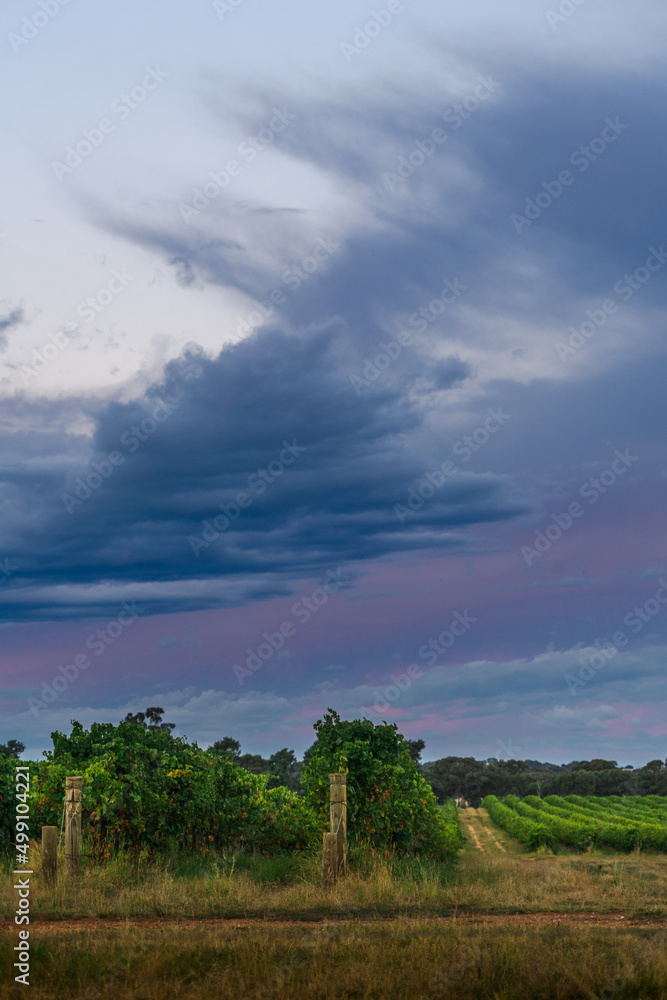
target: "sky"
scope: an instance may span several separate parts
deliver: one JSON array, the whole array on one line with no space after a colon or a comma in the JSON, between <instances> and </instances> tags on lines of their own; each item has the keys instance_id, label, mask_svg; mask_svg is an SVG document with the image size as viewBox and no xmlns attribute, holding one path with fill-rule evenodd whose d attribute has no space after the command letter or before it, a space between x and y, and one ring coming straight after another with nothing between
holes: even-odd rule
<instances>
[{"instance_id":1,"label":"sky","mask_svg":"<svg viewBox=\"0 0 667 1000\"><path fill-rule=\"evenodd\" d=\"M667 755L667 605L664 285L667 263L664 221L665 72L660 0L519 0L454 4L431 0L269 4L268 0L128 1L9 0L0 11L2 89L13 96L1 113L0 308L0 740L21 739L33 759L51 746L50 733L162 705L176 732L205 746L226 735L264 756L286 745L301 753L314 741L313 724L330 706L345 717L394 722L406 737L426 741L425 761L449 755L566 761L602 757L637 766Z\"/></svg>"}]
</instances>

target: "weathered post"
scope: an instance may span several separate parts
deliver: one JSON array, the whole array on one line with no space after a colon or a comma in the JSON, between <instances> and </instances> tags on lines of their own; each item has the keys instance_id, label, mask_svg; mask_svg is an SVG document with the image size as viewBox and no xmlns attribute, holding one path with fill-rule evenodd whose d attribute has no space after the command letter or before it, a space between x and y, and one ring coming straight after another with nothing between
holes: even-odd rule
<instances>
[{"instance_id":1,"label":"weathered post","mask_svg":"<svg viewBox=\"0 0 667 1000\"><path fill-rule=\"evenodd\" d=\"M338 838L337 834L330 832L324 832L323 837L322 878L323 889L327 889L333 887L337 879L338 855Z\"/></svg>"},{"instance_id":2,"label":"weathered post","mask_svg":"<svg viewBox=\"0 0 667 1000\"><path fill-rule=\"evenodd\" d=\"M69 875L78 875L81 850L82 822L82 790L83 776L66 776L65 843L65 854L66 870Z\"/></svg>"},{"instance_id":3,"label":"weathered post","mask_svg":"<svg viewBox=\"0 0 667 1000\"><path fill-rule=\"evenodd\" d=\"M347 807L346 784L346 774L340 773L330 774L330 816L331 832L337 835L337 877L344 877L347 872Z\"/></svg>"},{"instance_id":4,"label":"weathered post","mask_svg":"<svg viewBox=\"0 0 667 1000\"><path fill-rule=\"evenodd\" d=\"M57 881L57 849L58 831L56 826L42 826L42 874L46 881L53 882Z\"/></svg>"}]
</instances>

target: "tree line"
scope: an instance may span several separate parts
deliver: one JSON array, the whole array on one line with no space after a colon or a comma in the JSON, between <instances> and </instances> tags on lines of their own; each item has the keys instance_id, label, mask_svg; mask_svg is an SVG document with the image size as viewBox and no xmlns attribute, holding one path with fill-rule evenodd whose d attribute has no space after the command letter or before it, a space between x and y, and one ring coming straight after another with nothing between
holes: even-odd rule
<instances>
[{"instance_id":1,"label":"tree line","mask_svg":"<svg viewBox=\"0 0 667 1000\"><path fill-rule=\"evenodd\" d=\"M440 803L451 797L465 799L471 806L478 807L485 795L495 795L498 799L510 794L522 797L533 794L541 798L549 795L593 795L597 796L618 795L667 795L667 761L656 759L638 769L620 768L615 760L595 759L588 761L575 761L562 765L520 760L476 759L472 757L450 756L424 765L422 769Z\"/></svg>"},{"instance_id":2,"label":"tree line","mask_svg":"<svg viewBox=\"0 0 667 1000\"><path fill-rule=\"evenodd\" d=\"M510 794L519 796L536 795L541 798L550 795L667 795L667 760L654 759L638 769L619 767L617 762L599 758L559 765L535 760L501 760L494 758L479 760L473 757L449 756L422 764L421 756L426 744L420 740L404 740L411 758L420 769L440 804L451 798L464 800L476 808L487 794L501 798ZM242 753L241 742L226 735L209 746L209 752L226 756L250 773L269 776L267 788L284 787L298 794L303 794L301 778L302 769L314 751L316 743L307 749L301 761L292 749L284 747L265 758L258 754ZM159 730L170 732L176 725L163 721L164 710L156 705L136 714L128 713L122 721L135 723L150 731ZM0 744L0 756L19 758L25 749L24 743L10 739L6 744Z\"/></svg>"}]
</instances>

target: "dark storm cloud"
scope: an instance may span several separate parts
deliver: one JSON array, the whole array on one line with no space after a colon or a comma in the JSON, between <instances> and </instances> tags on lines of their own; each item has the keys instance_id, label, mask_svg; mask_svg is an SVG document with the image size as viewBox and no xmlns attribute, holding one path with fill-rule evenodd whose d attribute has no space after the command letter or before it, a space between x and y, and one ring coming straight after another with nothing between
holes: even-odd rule
<instances>
[{"instance_id":1,"label":"dark storm cloud","mask_svg":"<svg viewBox=\"0 0 667 1000\"><path fill-rule=\"evenodd\" d=\"M466 544L451 529L515 517L530 507L503 470L532 472L528 454L541 463L555 440L563 462L571 440L584 462L601 440L584 430L613 396L616 370L605 385L591 378L570 409L572 390L545 378L527 389L506 379L531 450L519 451L512 430L489 446L508 460L496 473L460 472L403 523L393 508L449 455L434 413L442 391L474 377L470 363L438 348L449 337L487 351L496 350L499 326L529 328L536 342L568 318L572 296L598 296L659 238L654 216L664 112L657 85L633 76L576 73L548 64L522 73L500 60L480 68L470 87L489 74L502 85L454 130L442 117L463 95L449 91L418 93L380 86L363 94L300 98L297 123L281 137L281 151L312 165L363 200L372 223L351 231L321 267L280 305L280 322L209 360L195 349L167 366L163 383L134 403L114 403L94 412L96 461L118 450L124 461L69 515L61 501L92 468L73 463L67 476L36 463L25 481L13 480L8 505L33 504L30 532L6 536L4 548L22 567L6 589L10 618L98 612L118 601L118 585L141 586L148 611L188 610L288 593L293 580L345 563L427 548L457 549ZM164 256L181 284L231 286L261 301L281 282L281 274L310 236L312 224L302 213L233 205L222 193L192 226L178 216L179 193L169 211L138 224L104 205L87 203L88 214L99 226ZM509 217L569 164L570 153L598 136L608 116L631 126L523 233L517 233ZM350 381L396 324L437 299L446 277L466 287L441 316L425 319L423 335L362 393ZM384 175L437 127L444 127L448 140L392 192ZM258 494L249 478L279 459L286 441L303 450ZM234 504L240 490L252 500L212 541L203 537L204 524ZM131 429L150 417L160 398L179 406L142 441ZM90 596L53 589L64 585L110 587ZM642 309L654 302L659 282L645 288ZM255 111L239 123L251 131L263 118ZM564 406L563 424L553 417ZM81 439L71 444L78 458Z\"/></svg>"},{"instance_id":2,"label":"dark storm cloud","mask_svg":"<svg viewBox=\"0 0 667 1000\"><path fill-rule=\"evenodd\" d=\"M194 350L167 366L164 381L139 401L107 404L97 415L94 453L89 464L13 482L17 503L32 495L34 512L30 532L4 539L6 554L16 553L21 569L5 592L8 618L103 614L126 596L137 597L145 613L221 606L290 592L290 580L323 574L332 567L416 549L461 547L465 543L448 529L513 517L527 508L505 477L467 473L454 476L404 524L393 509L443 459L420 444L422 414L418 405L387 389L358 396L349 379L345 330L335 323L296 337L271 329L228 348L213 360ZM204 535L205 523L217 518L218 531ZM119 586L144 586L143 590L120 595ZM93 473L93 487L80 486ZM92 585L99 589L85 592L75 588ZM454 365L450 376L465 374ZM115 467L108 456L122 456Z\"/></svg>"}]
</instances>

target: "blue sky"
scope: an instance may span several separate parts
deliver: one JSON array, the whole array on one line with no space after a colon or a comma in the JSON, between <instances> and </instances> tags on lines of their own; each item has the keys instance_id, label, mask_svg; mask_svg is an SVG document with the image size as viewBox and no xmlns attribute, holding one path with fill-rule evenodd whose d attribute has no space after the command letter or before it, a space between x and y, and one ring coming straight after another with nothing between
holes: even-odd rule
<instances>
[{"instance_id":1,"label":"blue sky","mask_svg":"<svg viewBox=\"0 0 667 1000\"><path fill-rule=\"evenodd\" d=\"M2 10L4 88L14 97L3 113L0 326L1 457L2 732L41 753L52 730L162 704L179 731L204 743L231 734L252 752L310 745L313 721L330 705L346 715L389 719L427 743L426 759L455 753L561 760L600 756L636 763L665 755L665 547L664 284L667 238L660 216L665 130L658 2L444 5L418 0L375 7L350 0L322 10L305 3L98 4L9 2Z\"/></svg>"}]
</instances>

